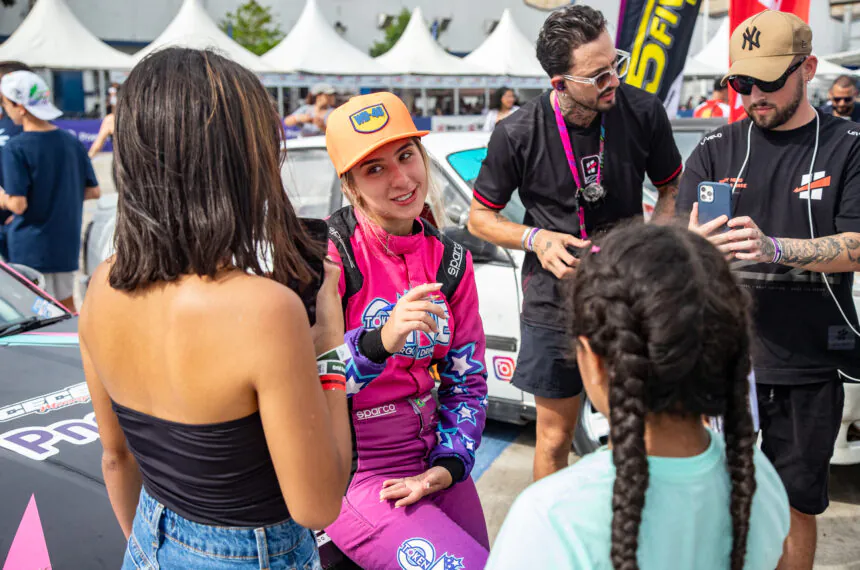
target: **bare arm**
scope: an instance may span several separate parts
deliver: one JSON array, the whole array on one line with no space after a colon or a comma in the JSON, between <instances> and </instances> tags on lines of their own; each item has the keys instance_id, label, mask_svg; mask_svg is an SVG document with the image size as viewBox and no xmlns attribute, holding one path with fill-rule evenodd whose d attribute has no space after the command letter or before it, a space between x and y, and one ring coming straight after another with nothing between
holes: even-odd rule
<instances>
[{"instance_id":1,"label":"bare arm","mask_svg":"<svg viewBox=\"0 0 860 570\"><path fill-rule=\"evenodd\" d=\"M96 156L102 149L108 137L114 133L114 126L115 116L112 114L108 114L102 122L96 139L91 146L88 152L89 157L92 158Z\"/></svg>"},{"instance_id":2,"label":"bare arm","mask_svg":"<svg viewBox=\"0 0 860 570\"><path fill-rule=\"evenodd\" d=\"M690 216L689 228L706 237L730 258L763 263L772 262L776 252L774 241L778 244L781 251L780 264L820 273L839 273L860 271L860 233L848 232L812 239L782 238L772 238L764 234L750 217L744 216L727 221L724 215L705 224L698 225L698 205L694 203ZM722 233L713 233L725 224L732 230Z\"/></svg>"},{"instance_id":3,"label":"bare arm","mask_svg":"<svg viewBox=\"0 0 860 570\"><path fill-rule=\"evenodd\" d=\"M89 187L85 188L84 200L98 199L101 195L100 186L96 186L94 187Z\"/></svg>"},{"instance_id":4,"label":"bare arm","mask_svg":"<svg viewBox=\"0 0 860 570\"><path fill-rule=\"evenodd\" d=\"M657 188L658 196L654 211L652 217L652 221L659 222L663 222L670 221L675 216L675 202L678 194L679 180L676 176L674 180Z\"/></svg>"},{"instance_id":5,"label":"bare arm","mask_svg":"<svg viewBox=\"0 0 860 570\"><path fill-rule=\"evenodd\" d=\"M781 264L817 272L830 273L852 272L860 271L860 234L852 232L847 232L842 234L812 239L775 238L782 252ZM769 238L763 246L770 249L762 253L774 255L773 244Z\"/></svg>"},{"instance_id":6,"label":"bare arm","mask_svg":"<svg viewBox=\"0 0 860 570\"><path fill-rule=\"evenodd\" d=\"M255 366L253 374L260 412L267 443L285 500L294 520L307 528L321 529L332 523L339 514L350 470L351 444L346 395L343 391L323 391L318 377L315 357L322 346L333 348L343 342L342 312L339 331L333 330L321 335L318 329L314 331L317 338L314 343L303 305L297 295L288 290L280 289L272 292L249 319L255 319L262 333L240 349ZM323 287L333 291L337 304L336 278L332 285L327 266L327 277ZM324 320L326 311L318 302L318 318Z\"/></svg>"},{"instance_id":7,"label":"bare arm","mask_svg":"<svg viewBox=\"0 0 860 570\"><path fill-rule=\"evenodd\" d=\"M95 369L86 347L85 337L87 312L86 303L82 310L80 324L80 346L85 376L95 412L100 437L103 448L102 463L103 476L113 510L126 539L130 535L142 485L142 477L138 466L127 445L126 440L111 405L110 399Z\"/></svg>"},{"instance_id":8,"label":"bare arm","mask_svg":"<svg viewBox=\"0 0 860 570\"><path fill-rule=\"evenodd\" d=\"M527 226L510 221L498 211L488 208L473 198L471 204L469 217L467 226L470 233L484 240L509 249L522 249L521 240Z\"/></svg>"},{"instance_id":9,"label":"bare arm","mask_svg":"<svg viewBox=\"0 0 860 570\"><path fill-rule=\"evenodd\" d=\"M12 212L17 215L21 215L28 209L28 202L26 196L11 196L5 193L5 191L0 190L0 209L4 209Z\"/></svg>"},{"instance_id":10,"label":"bare arm","mask_svg":"<svg viewBox=\"0 0 860 570\"><path fill-rule=\"evenodd\" d=\"M472 234L484 240L509 249L523 249L522 242L524 233L530 227L510 221L499 212L485 207L474 198L471 204L468 228ZM540 229L534 237L533 249L544 269L551 272L559 279L569 276L578 263L578 259L571 254L567 248L582 248L590 245L590 241L584 241L567 234Z\"/></svg>"}]
</instances>

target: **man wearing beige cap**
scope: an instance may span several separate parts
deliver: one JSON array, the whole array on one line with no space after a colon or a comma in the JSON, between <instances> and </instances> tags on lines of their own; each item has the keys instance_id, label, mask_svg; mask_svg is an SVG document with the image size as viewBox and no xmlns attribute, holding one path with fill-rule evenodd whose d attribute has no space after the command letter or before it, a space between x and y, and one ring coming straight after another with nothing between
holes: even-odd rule
<instances>
[{"instance_id":1,"label":"man wearing beige cap","mask_svg":"<svg viewBox=\"0 0 860 570\"><path fill-rule=\"evenodd\" d=\"M829 463L841 420L844 396L842 374L857 377L860 366L857 317L852 300L853 272L860 271L860 126L816 112L807 99L807 83L814 78L817 66L810 28L794 14L767 10L746 20L731 34L730 53L733 63L725 80L741 95L748 118L721 128L705 137L689 158L680 185L677 211L689 215L690 228L706 236L732 260L732 267L754 300L754 331L752 353L762 434L762 449L780 474L792 507L791 527L779 569L812 569L816 544L816 518L828 505ZM711 194L698 191L700 182L727 183L732 187L731 212L699 226L698 201L706 202Z\"/></svg>"}]
</instances>

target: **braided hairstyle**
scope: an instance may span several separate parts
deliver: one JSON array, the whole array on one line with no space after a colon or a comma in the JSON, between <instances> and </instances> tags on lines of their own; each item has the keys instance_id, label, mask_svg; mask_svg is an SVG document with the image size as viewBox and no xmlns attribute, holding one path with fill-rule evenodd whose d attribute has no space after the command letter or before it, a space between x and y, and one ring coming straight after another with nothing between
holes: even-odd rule
<instances>
[{"instance_id":1,"label":"braided hairstyle","mask_svg":"<svg viewBox=\"0 0 860 570\"><path fill-rule=\"evenodd\" d=\"M648 224L631 224L614 229L601 240L599 252L585 255L570 283L569 298L572 310L572 336L588 338L592 351L604 361L609 377L610 436L616 473L614 484L611 559L615 570L638 570L637 555L639 533L649 476L644 437L646 414L661 413L694 417L723 415L727 462L732 487L730 507L733 529L731 570L743 570L751 505L755 484L753 459L754 431L747 403L750 365L748 298L738 285L722 255L705 239L681 228Z\"/></svg>"}]
</instances>

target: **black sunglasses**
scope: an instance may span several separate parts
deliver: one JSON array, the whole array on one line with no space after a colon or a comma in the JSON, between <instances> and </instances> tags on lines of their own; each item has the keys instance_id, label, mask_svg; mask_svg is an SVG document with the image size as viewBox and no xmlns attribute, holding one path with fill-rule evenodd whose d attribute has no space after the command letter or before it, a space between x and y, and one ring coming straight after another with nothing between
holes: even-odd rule
<instances>
[{"instance_id":1,"label":"black sunglasses","mask_svg":"<svg viewBox=\"0 0 860 570\"><path fill-rule=\"evenodd\" d=\"M848 103L853 101L856 99L853 97L831 97L832 101L835 103Z\"/></svg>"},{"instance_id":2,"label":"black sunglasses","mask_svg":"<svg viewBox=\"0 0 860 570\"><path fill-rule=\"evenodd\" d=\"M806 57L803 58L788 68L778 79L769 82L763 81L747 76L732 76L728 78L728 82L734 90L742 95L749 95L752 91L753 86L757 86L762 92L771 93L778 91L784 86L789 76L793 74L805 62Z\"/></svg>"}]
</instances>

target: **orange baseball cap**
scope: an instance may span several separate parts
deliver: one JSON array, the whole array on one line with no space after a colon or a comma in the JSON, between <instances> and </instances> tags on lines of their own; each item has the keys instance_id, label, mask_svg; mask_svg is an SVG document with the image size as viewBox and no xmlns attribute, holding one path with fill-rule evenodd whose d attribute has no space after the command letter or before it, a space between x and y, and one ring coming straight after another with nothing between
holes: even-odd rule
<instances>
[{"instance_id":1,"label":"orange baseball cap","mask_svg":"<svg viewBox=\"0 0 860 570\"><path fill-rule=\"evenodd\" d=\"M430 132L417 129L407 108L400 98L390 92L381 92L353 97L346 103L332 111L327 119L326 132L326 147L339 176L348 171L360 161L379 148L391 142L406 138L422 137Z\"/></svg>"}]
</instances>

